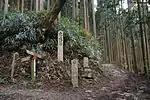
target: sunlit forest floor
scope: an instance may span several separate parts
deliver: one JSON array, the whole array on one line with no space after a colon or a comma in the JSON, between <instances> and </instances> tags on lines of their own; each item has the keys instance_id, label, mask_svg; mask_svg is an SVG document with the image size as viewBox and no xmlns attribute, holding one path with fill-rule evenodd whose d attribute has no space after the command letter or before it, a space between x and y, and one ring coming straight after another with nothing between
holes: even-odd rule
<instances>
[{"instance_id":1,"label":"sunlit forest floor","mask_svg":"<svg viewBox=\"0 0 150 100\"><path fill-rule=\"evenodd\" d=\"M12 84L14 85L7 85L1 84L0 87L0 100L150 100L150 85L148 81L144 78L137 76L136 76L129 72L120 68L118 66L111 64L103 64L101 68L104 72L103 74L107 77L105 77L102 78L100 83L94 84L94 85L89 83L87 86L87 84L80 86L78 87L80 88L73 88L68 84L63 85L61 84L48 84L50 85L42 88L27 88L20 85Z\"/></svg>"}]
</instances>

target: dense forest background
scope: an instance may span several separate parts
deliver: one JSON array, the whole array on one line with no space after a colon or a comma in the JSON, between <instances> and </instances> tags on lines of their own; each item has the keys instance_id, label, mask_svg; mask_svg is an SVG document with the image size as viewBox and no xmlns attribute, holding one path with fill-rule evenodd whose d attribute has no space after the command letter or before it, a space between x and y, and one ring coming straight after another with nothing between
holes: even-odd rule
<instances>
[{"instance_id":1,"label":"dense forest background","mask_svg":"<svg viewBox=\"0 0 150 100\"><path fill-rule=\"evenodd\" d=\"M10 100L15 99L24 100L28 99L47 100L150 100L150 86L149 82L150 70L150 0L0 0L0 100Z\"/></svg>"},{"instance_id":2,"label":"dense forest background","mask_svg":"<svg viewBox=\"0 0 150 100\"><path fill-rule=\"evenodd\" d=\"M124 68L136 73L143 74L149 77L150 59L150 49L149 45L150 40L149 35L149 30L150 26L149 19L149 0L97 0L97 9L93 0L67 0L61 11L57 17L48 30L45 31L43 27L41 28L43 19L45 19L49 12L53 9L55 4L59 3L59 0L0 0L0 7L1 10L0 15L0 33L1 51L20 51L28 49L38 52L46 51L51 52L55 52L57 48L57 31L62 29L65 33L64 39L65 43L65 53L71 55L71 57L77 56L79 57L83 56L87 56L93 58L98 59L102 62L109 63L116 63L120 65ZM127 8L124 6L127 5Z\"/></svg>"}]
</instances>

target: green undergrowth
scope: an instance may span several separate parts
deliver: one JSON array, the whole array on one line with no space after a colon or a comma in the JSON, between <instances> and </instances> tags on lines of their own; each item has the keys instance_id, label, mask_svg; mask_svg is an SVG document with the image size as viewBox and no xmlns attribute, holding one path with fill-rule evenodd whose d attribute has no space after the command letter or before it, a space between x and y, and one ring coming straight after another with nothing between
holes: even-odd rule
<instances>
[{"instance_id":1,"label":"green undergrowth","mask_svg":"<svg viewBox=\"0 0 150 100\"><path fill-rule=\"evenodd\" d=\"M78 23L74 20L70 18L62 18L60 23L54 25L54 28L46 33L46 36L43 36L43 40L44 41L40 42L36 40L37 32L38 32L37 29L39 27L42 20L45 16L46 15L46 11L43 11L38 13L34 12L19 13L15 12L15 13L12 12L8 13L4 18L4 15L0 14L0 41L2 42L1 46L2 46L4 51L5 50L14 51L12 50L18 51L24 49L24 50L28 49L31 50L35 50L36 52L40 51L55 52L57 51L57 34L59 30L65 31L64 32L64 52L65 54L71 56L69 57L77 56L81 56L79 57L86 56L93 58L100 58L101 54L100 50L100 46L98 42L90 36L85 36L84 33L84 29L80 27Z\"/></svg>"}]
</instances>

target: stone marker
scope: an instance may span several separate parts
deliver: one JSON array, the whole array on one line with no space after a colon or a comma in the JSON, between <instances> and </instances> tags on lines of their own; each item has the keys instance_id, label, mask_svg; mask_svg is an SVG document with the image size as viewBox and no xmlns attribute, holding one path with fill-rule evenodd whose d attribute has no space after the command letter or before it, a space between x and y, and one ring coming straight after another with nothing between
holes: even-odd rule
<instances>
[{"instance_id":1,"label":"stone marker","mask_svg":"<svg viewBox=\"0 0 150 100\"><path fill-rule=\"evenodd\" d=\"M15 65L16 65L16 56L19 55L17 51L16 53L13 54L13 60L11 66L12 70L11 68L11 79L14 83L14 77L13 79Z\"/></svg>"},{"instance_id":2,"label":"stone marker","mask_svg":"<svg viewBox=\"0 0 150 100\"><path fill-rule=\"evenodd\" d=\"M90 78L92 78L92 71L88 64L89 62L88 57L84 57L83 62L84 69L84 73L83 77Z\"/></svg>"},{"instance_id":3,"label":"stone marker","mask_svg":"<svg viewBox=\"0 0 150 100\"><path fill-rule=\"evenodd\" d=\"M57 57L58 55L58 59L59 63L61 61L63 61L63 31L59 31L58 34L58 53Z\"/></svg>"},{"instance_id":4,"label":"stone marker","mask_svg":"<svg viewBox=\"0 0 150 100\"><path fill-rule=\"evenodd\" d=\"M71 62L71 66L72 64L71 69L71 80L73 87L78 87L78 59L73 59Z\"/></svg>"},{"instance_id":5,"label":"stone marker","mask_svg":"<svg viewBox=\"0 0 150 100\"><path fill-rule=\"evenodd\" d=\"M88 61L89 63L88 58L89 57L84 57L83 64L84 68L89 68Z\"/></svg>"}]
</instances>

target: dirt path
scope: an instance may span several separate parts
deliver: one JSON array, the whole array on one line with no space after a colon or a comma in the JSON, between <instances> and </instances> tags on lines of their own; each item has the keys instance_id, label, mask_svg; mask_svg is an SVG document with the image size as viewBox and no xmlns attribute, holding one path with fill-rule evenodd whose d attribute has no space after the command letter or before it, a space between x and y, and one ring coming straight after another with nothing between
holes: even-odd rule
<instances>
[{"instance_id":1,"label":"dirt path","mask_svg":"<svg viewBox=\"0 0 150 100\"><path fill-rule=\"evenodd\" d=\"M27 89L25 88L19 89L15 86L4 86L0 85L0 100L150 100L150 89L149 82L148 82L144 79L140 77L135 76L127 71L121 69L111 64L103 64L103 67L101 68L104 72L104 75L108 77L108 79L106 80L102 80L102 82L94 85L90 85L84 86L74 89L70 87L55 87L48 89Z\"/></svg>"}]
</instances>

